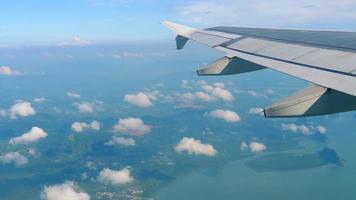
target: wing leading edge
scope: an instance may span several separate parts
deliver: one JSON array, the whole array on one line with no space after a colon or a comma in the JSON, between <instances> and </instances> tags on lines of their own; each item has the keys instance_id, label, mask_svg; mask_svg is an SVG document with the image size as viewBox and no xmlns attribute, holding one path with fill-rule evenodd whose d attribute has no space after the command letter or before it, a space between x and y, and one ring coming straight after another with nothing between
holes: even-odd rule
<instances>
[{"instance_id":1,"label":"wing leading edge","mask_svg":"<svg viewBox=\"0 0 356 200\"><path fill-rule=\"evenodd\" d=\"M266 108L265 113L265 117L284 117L313 116L347 111L356 109L356 62L356 33L348 32L312 31L283 30L273 29L261 29L222 27L212 28L202 30L196 29L166 21L162 23L177 34L176 41L178 49L182 49L188 40L192 40L204 44L217 50L226 53L225 57L211 64L206 68L198 70L198 75L226 75L243 73L269 68L316 84L283 100ZM331 43L330 40L317 39L318 35L336 41Z\"/></svg>"}]
</instances>

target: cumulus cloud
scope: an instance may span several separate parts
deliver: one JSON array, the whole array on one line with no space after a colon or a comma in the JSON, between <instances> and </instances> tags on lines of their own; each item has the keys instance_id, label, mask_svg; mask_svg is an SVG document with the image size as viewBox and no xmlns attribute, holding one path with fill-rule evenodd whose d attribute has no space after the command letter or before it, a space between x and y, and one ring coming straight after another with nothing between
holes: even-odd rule
<instances>
[{"instance_id":1,"label":"cumulus cloud","mask_svg":"<svg viewBox=\"0 0 356 200\"><path fill-rule=\"evenodd\" d=\"M257 115L255 114L263 115L264 113L263 114L264 109L259 107L253 107L255 108L250 108L249 111L250 114L254 114Z\"/></svg>"},{"instance_id":2,"label":"cumulus cloud","mask_svg":"<svg viewBox=\"0 0 356 200\"><path fill-rule=\"evenodd\" d=\"M77 93L71 92L67 92L66 94L68 97L79 98L81 97L81 95Z\"/></svg>"},{"instance_id":3,"label":"cumulus cloud","mask_svg":"<svg viewBox=\"0 0 356 200\"><path fill-rule=\"evenodd\" d=\"M306 135L309 135L311 131L310 130L307 126L303 125L299 125L292 123L288 124L282 123L281 127L282 127L283 130L286 130L294 132L300 132Z\"/></svg>"},{"instance_id":4,"label":"cumulus cloud","mask_svg":"<svg viewBox=\"0 0 356 200\"><path fill-rule=\"evenodd\" d=\"M11 69L11 67L5 66L0 66L0 75L5 75L9 76L14 75L18 75L21 74L17 71L13 71L15 70Z\"/></svg>"},{"instance_id":5,"label":"cumulus cloud","mask_svg":"<svg viewBox=\"0 0 356 200\"><path fill-rule=\"evenodd\" d=\"M161 94L160 91L159 91L155 89L149 88L147 89L146 87L146 91L143 93L148 96L150 100L158 100L158 98L163 97L165 96Z\"/></svg>"},{"instance_id":6,"label":"cumulus cloud","mask_svg":"<svg viewBox=\"0 0 356 200\"><path fill-rule=\"evenodd\" d=\"M262 143L258 142L252 142L249 144L245 143L247 142L242 142L240 145L240 150L243 151L249 150L253 153L256 153L264 151L267 149L266 145Z\"/></svg>"},{"instance_id":7,"label":"cumulus cloud","mask_svg":"<svg viewBox=\"0 0 356 200\"><path fill-rule=\"evenodd\" d=\"M131 138L127 138L121 137L113 136L111 140L105 144L108 145L114 145L131 146L135 146L136 144L135 140Z\"/></svg>"},{"instance_id":8,"label":"cumulus cloud","mask_svg":"<svg viewBox=\"0 0 356 200\"><path fill-rule=\"evenodd\" d=\"M137 106L145 108L153 106L153 104L149 96L141 92L140 93L134 94L128 94L124 96L124 101Z\"/></svg>"},{"instance_id":9,"label":"cumulus cloud","mask_svg":"<svg viewBox=\"0 0 356 200\"><path fill-rule=\"evenodd\" d=\"M292 131L293 132L297 132L301 133L305 135L311 135L316 133L325 134L327 130L324 126L311 124L304 125L304 124L299 125L292 123L282 123L281 126L282 130Z\"/></svg>"},{"instance_id":10,"label":"cumulus cloud","mask_svg":"<svg viewBox=\"0 0 356 200\"><path fill-rule=\"evenodd\" d=\"M261 152L266 150L267 148L263 143L255 142L251 142L249 145L249 147L251 151L252 152L256 153Z\"/></svg>"},{"instance_id":11,"label":"cumulus cloud","mask_svg":"<svg viewBox=\"0 0 356 200\"><path fill-rule=\"evenodd\" d=\"M76 104L77 108L79 112L87 113L91 113L95 111L94 110L93 104L92 104L88 102L84 102Z\"/></svg>"},{"instance_id":12,"label":"cumulus cloud","mask_svg":"<svg viewBox=\"0 0 356 200\"><path fill-rule=\"evenodd\" d=\"M186 104L190 104L195 101L199 101L210 102L216 100L210 94L203 92L197 92L193 93L189 92L187 93L179 94L179 93L175 95L179 98Z\"/></svg>"},{"instance_id":13,"label":"cumulus cloud","mask_svg":"<svg viewBox=\"0 0 356 200\"><path fill-rule=\"evenodd\" d=\"M69 181L65 182L66 183L55 185L49 186L45 186L41 193L41 200L90 200L90 196L84 191L79 188L75 183Z\"/></svg>"},{"instance_id":14,"label":"cumulus cloud","mask_svg":"<svg viewBox=\"0 0 356 200\"><path fill-rule=\"evenodd\" d=\"M215 87L213 91L211 93L212 95L217 97L225 101L234 101L235 98L234 97L230 92L224 89L219 87Z\"/></svg>"},{"instance_id":15,"label":"cumulus cloud","mask_svg":"<svg viewBox=\"0 0 356 200\"><path fill-rule=\"evenodd\" d=\"M204 144L199 140L193 139L195 138L190 138L184 137L184 138L180 140L180 141L175 147L175 151L179 153L183 152L187 152L188 154L201 155L211 156L215 156L217 152L211 144Z\"/></svg>"},{"instance_id":16,"label":"cumulus cloud","mask_svg":"<svg viewBox=\"0 0 356 200\"><path fill-rule=\"evenodd\" d=\"M99 182L106 184L119 185L127 184L133 182L134 178L131 175L130 171L128 168L124 168L120 170L113 170L106 168L99 173L99 174L98 178Z\"/></svg>"},{"instance_id":17,"label":"cumulus cloud","mask_svg":"<svg viewBox=\"0 0 356 200\"><path fill-rule=\"evenodd\" d=\"M204 84L201 86L204 91L221 100L230 102L235 100L234 96L227 90L225 89L223 84L219 83L216 83L212 85Z\"/></svg>"},{"instance_id":18,"label":"cumulus cloud","mask_svg":"<svg viewBox=\"0 0 356 200\"><path fill-rule=\"evenodd\" d=\"M100 130L101 124L97 121L93 121L89 124L84 122L75 122L71 125L71 129L76 132L82 132L88 129L96 130Z\"/></svg>"},{"instance_id":19,"label":"cumulus cloud","mask_svg":"<svg viewBox=\"0 0 356 200\"><path fill-rule=\"evenodd\" d=\"M32 116L30 115L35 115L36 113L35 109L32 106L30 102L18 100L10 109L10 115L12 119L16 119L17 117L18 116L23 117Z\"/></svg>"},{"instance_id":20,"label":"cumulus cloud","mask_svg":"<svg viewBox=\"0 0 356 200\"><path fill-rule=\"evenodd\" d=\"M197 107L194 103L198 101L207 102L211 102L220 100L230 102L236 100L233 96L228 90L223 87L225 87L224 83L213 83L212 85L206 84L208 83L204 81L200 81L198 82L203 90L203 91L192 92L180 93L176 93L174 94L176 98L177 99L182 103L184 107ZM181 84L183 88L190 88L189 82L187 80L183 80Z\"/></svg>"},{"instance_id":21,"label":"cumulus cloud","mask_svg":"<svg viewBox=\"0 0 356 200\"><path fill-rule=\"evenodd\" d=\"M145 124L142 119L138 118L134 118L130 117L132 118L119 119L118 123L114 125L113 129L117 132L126 133L132 135L138 136L142 136L151 131L152 126L148 125Z\"/></svg>"},{"instance_id":22,"label":"cumulus cloud","mask_svg":"<svg viewBox=\"0 0 356 200\"><path fill-rule=\"evenodd\" d=\"M235 112L228 110L217 109L217 110L212 111L208 113L207 112L207 116L214 118L222 119L223 120L227 122L232 123L239 122L240 120L240 119L239 115Z\"/></svg>"},{"instance_id":23,"label":"cumulus cloud","mask_svg":"<svg viewBox=\"0 0 356 200\"><path fill-rule=\"evenodd\" d=\"M18 152L10 152L0 155L0 163L6 164L13 163L17 166L21 166L26 164L28 163L28 159L24 156Z\"/></svg>"},{"instance_id":24,"label":"cumulus cloud","mask_svg":"<svg viewBox=\"0 0 356 200\"><path fill-rule=\"evenodd\" d=\"M103 103L99 101L95 101L93 102L86 102L76 103L74 104L77 108L78 111L82 113L92 113L96 110L99 110L102 104Z\"/></svg>"},{"instance_id":25,"label":"cumulus cloud","mask_svg":"<svg viewBox=\"0 0 356 200\"><path fill-rule=\"evenodd\" d=\"M32 129L28 132L27 132L22 135L21 136L10 139L9 144L27 144L31 143L36 142L39 140L44 138L47 137L48 134L42 129L38 127L32 127Z\"/></svg>"}]
</instances>

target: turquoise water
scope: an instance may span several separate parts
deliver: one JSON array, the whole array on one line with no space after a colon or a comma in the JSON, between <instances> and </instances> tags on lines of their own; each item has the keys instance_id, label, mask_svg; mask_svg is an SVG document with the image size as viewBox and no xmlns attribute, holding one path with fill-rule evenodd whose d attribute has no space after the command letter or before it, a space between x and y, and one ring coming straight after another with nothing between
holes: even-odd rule
<instances>
[{"instance_id":1,"label":"turquoise water","mask_svg":"<svg viewBox=\"0 0 356 200\"><path fill-rule=\"evenodd\" d=\"M269 199L288 199L292 200L307 199L321 199L325 200L344 199L353 199L356 194L354 187L356 184L356 163L355 148L356 130L353 119L345 117L330 121L330 128L328 141L329 145L336 149L339 153L346 161L344 167L328 166L304 170L284 172L257 172L247 168L244 164L244 159L231 163L220 171L216 176L211 177L200 173L196 173L182 177L167 186L156 195L156 199L242 199L246 200Z\"/></svg>"}]
</instances>

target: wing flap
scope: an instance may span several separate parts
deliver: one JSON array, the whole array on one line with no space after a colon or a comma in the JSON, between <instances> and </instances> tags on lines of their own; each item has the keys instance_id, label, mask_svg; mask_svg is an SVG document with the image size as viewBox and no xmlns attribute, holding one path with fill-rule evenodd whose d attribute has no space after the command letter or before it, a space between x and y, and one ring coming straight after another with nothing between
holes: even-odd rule
<instances>
[{"instance_id":1,"label":"wing flap","mask_svg":"<svg viewBox=\"0 0 356 200\"><path fill-rule=\"evenodd\" d=\"M306 80L325 87L335 89L351 95L356 96L356 79L354 74L344 73L331 70L326 70L318 68L314 68L311 66L302 65L290 62L280 61L282 60L266 57L260 56L244 52L233 50L223 47L216 47L216 49L226 53L249 61L275 70L301 79Z\"/></svg>"},{"instance_id":2,"label":"wing flap","mask_svg":"<svg viewBox=\"0 0 356 200\"><path fill-rule=\"evenodd\" d=\"M264 109L264 113L265 117L273 118L286 117L300 117L315 116L335 113L344 112L356 109L356 97L335 90L329 89L316 85L312 85L295 93L290 96L283 99Z\"/></svg>"}]
</instances>

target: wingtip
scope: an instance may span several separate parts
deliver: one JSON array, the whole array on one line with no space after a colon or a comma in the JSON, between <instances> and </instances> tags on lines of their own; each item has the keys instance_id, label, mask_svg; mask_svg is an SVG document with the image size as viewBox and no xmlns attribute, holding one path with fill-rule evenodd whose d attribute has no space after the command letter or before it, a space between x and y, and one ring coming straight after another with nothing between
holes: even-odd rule
<instances>
[{"instance_id":1,"label":"wingtip","mask_svg":"<svg viewBox=\"0 0 356 200\"><path fill-rule=\"evenodd\" d=\"M161 20L161 25L162 23L165 27L166 26L171 22L167 20L163 20L162 22Z\"/></svg>"},{"instance_id":2,"label":"wingtip","mask_svg":"<svg viewBox=\"0 0 356 200\"><path fill-rule=\"evenodd\" d=\"M167 20L163 20L161 23L165 26L170 29L172 29L177 25L179 24L177 24Z\"/></svg>"},{"instance_id":3,"label":"wingtip","mask_svg":"<svg viewBox=\"0 0 356 200\"><path fill-rule=\"evenodd\" d=\"M166 26L166 27L174 32L178 35L180 35L189 38L189 35L195 31L196 31L196 29L186 26L179 24L166 20L162 21L162 24Z\"/></svg>"}]
</instances>

